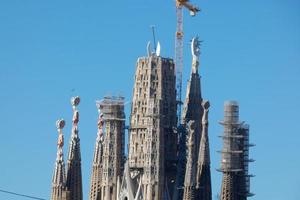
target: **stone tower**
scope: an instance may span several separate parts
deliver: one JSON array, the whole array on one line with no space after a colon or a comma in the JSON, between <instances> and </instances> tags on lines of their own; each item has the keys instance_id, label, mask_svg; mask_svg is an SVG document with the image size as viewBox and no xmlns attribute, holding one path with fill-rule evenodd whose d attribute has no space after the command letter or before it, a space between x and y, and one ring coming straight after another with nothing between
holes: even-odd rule
<instances>
[{"instance_id":1,"label":"stone tower","mask_svg":"<svg viewBox=\"0 0 300 200\"><path fill-rule=\"evenodd\" d=\"M184 193L188 194L192 187L194 192L196 185L197 162L198 158L202 128L202 124L201 122L203 113L200 77L198 72L199 70L200 43L197 37L193 38L191 48L193 57L192 62L192 68L190 78L188 82L186 94L186 98L184 103L182 119L182 126L184 130L178 129L181 131L180 136L180 143L184 144L186 137L188 147L192 152L188 149L184 148L181 148L179 154L185 155L184 151L188 150L187 151L187 156L194 159L190 160L186 160L186 164L182 164L178 166L177 171L176 190L173 197L174 200L179 200L183 199ZM189 143L190 137L189 133L194 132L193 148ZM193 127L189 126L189 121L193 121ZM191 177L185 177L186 174L191 174ZM188 164L190 168L186 168ZM189 155L191 153L194 155ZM192 128L192 130L188 129Z\"/></svg>"},{"instance_id":2,"label":"stone tower","mask_svg":"<svg viewBox=\"0 0 300 200\"><path fill-rule=\"evenodd\" d=\"M97 126L98 124L98 128L96 141L94 153L92 168L90 191L89 199L92 200L100 200L100 194L102 177L102 173L103 161L102 162L103 156L103 142L104 138L103 131L104 122L103 115L101 112L99 103L97 105L99 114L98 121Z\"/></svg>"},{"instance_id":3,"label":"stone tower","mask_svg":"<svg viewBox=\"0 0 300 200\"><path fill-rule=\"evenodd\" d=\"M80 102L80 98L78 97L73 97L71 100L72 105L73 109L72 130L69 148L67 166L67 175L66 186L67 188L70 192L70 199L75 200L81 200L83 199L82 188L82 181L81 162L80 141L79 135L78 133L79 111L78 113L77 107Z\"/></svg>"},{"instance_id":4,"label":"stone tower","mask_svg":"<svg viewBox=\"0 0 300 200\"><path fill-rule=\"evenodd\" d=\"M135 174L141 178L143 189L143 195L145 200L156 200L165 199L173 190L176 173L176 168L177 134L173 133L176 126L176 99L174 63L172 59L164 58L157 53L151 53L148 46L148 56L139 58L137 62L130 119L129 160L128 158L130 170L136 172Z\"/></svg>"},{"instance_id":5,"label":"stone tower","mask_svg":"<svg viewBox=\"0 0 300 200\"><path fill-rule=\"evenodd\" d=\"M55 167L52 179L52 183L51 200L70 200L69 197L69 193L66 189L66 180L65 167L63 155L64 136L63 135L62 130L65 124L65 120L58 120L56 124L57 125L58 133L59 133L57 147L57 156L55 164Z\"/></svg>"},{"instance_id":6,"label":"stone tower","mask_svg":"<svg viewBox=\"0 0 300 200\"><path fill-rule=\"evenodd\" d=\"M249 179L251 175L248 175L248 163L254 160L248 158L249 150L249 130L249 126L239 121L239 107L237 102L233 101L228 101L230 102L225 102L224 109L224 120L220 122L224 127L223 144L221 167L220 171L223 172L223 176L221 190L221 200L246 200L248 196L251 196L249 185Z\"/></svg>"},{"instance_id":7,"label":"stone tower","mask_svg":"<svg viewBox=\"0 0 300 200\"><path fill-rule=\"evenodd\" d=\"M208 129L208 116L209 108L210 104L209 101L203 100L202 105L204 111L202 119L202 131L200 145L198 155L197 170L195 195L196 199L207 200L212 200L211 178L210 163L210 150L209 146Z\"/></svg>"},{"instance_id":8,"label":"stone tower","mask_svg":"<svg viewBox=\"0 0 300 200\"><path fill-rule=\"evenodd\" d=\"M125 124L124 101L124 97L106 97L97 103L101 113L100 116L100 120L99 129L103 129L104 133L103 140L101 139L102 135L102 131L99 132L100 142L99 146L96 145L95 155L94 159L95 163L95 167L93 166L92 178L96 178L101 179L100 184L97 179L92 180L92 188L91 189L92 193L90 197L92 199L97 197L101 200L115 200L117 199L119 179L121 178L124 168L125 156L124 152L125 146ZM98 170L100 167L100 172L93 170ZM102 154L101 158L98 157ZM98 167L98 163L100 163ZM100 173L97 175L95 174Z\"/></svg>"}]
</instances>

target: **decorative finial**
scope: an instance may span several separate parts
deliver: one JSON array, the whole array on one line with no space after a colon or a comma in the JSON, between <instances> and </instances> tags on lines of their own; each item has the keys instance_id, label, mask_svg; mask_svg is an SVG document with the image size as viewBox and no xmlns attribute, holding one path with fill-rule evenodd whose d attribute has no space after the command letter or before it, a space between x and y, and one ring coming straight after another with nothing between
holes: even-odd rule
<instances>
[{"instance_id":1,"label":"decorative finial","mask_svg":"<svg viewBox=\"0 0 300 200\"><path fill-rule=\"evenodd\" d=\"M192 40L191 47L192 55L196 57L199 57L200 53L200 43L198 35L196 38L195 36Z\"/></svg>"},{"instance_id":2,"label":"decorative finial","mask_svg":"<svg viewBox=\"0 0 300 200\"><path fill-rule=\"evenodd\" d=\"M198 73L199 60L200 50L200 42L198 37L195 37L192 39L191 48L193 58L192 63L192 72L194 73Z\"/></svg>"},{"instance_id":3,"label":"decorative finial","mask_svg":"<svg viewBox=\"0 0 300 200\"><path fill-rule=\"evenodd\" d=\"M98 124L98 134L97 139L102 140L103 140L103 130L104 124L103 113L101 112L102 108L101 102L100 101L96 101L96 106L99 114L98 119L97 126Z\"/></svg>"},{"instance_id":4,"label":"decorative finial","mask_svg":"<svg viewBox=\"0 0 300 200\"><path fill-rule=\"evenodd\" d=\"M149 58L152 54L151 48L151 44L150 40L147 44L147 54Z\"/></svg>"},{"instance_id":5,"label":"decorative finial","mask_svg":"<svg viewBox=\"0 0 300 200\"><path fill-rule=\"evenodd\" d=\"M74 97L71 98L71 102L73 109L73 118L72 122L73 120L73 125L75 125L76 126L75 129L77 129L77 123L78 125L79 119L79 112L77 110L77 106L79 105L80 101L80 97L78 96Z\"/></svg>"},{"instance_id":6,"label":"decorative finial","mask_svg":"<svg viewBox=\"0 0 300 200\"><path fill-rule=\"evenodd\" d=\"M156 51L156 56L158 56L159 57L161 52L161 48L160 43L158 40Z\"/></svg>"},{"instance_id":7,"label":"decorative finial","mask_svg":"<svg viewBox=\"0 0 300 200\"><path fill-rule=\"evenodd\" d=\"M62 131L63 127L64 129L65 124L65 120L64 119L60 119L56 121L56 128L57 126L59 136L58 137L58 147L61 148L63 147L64 143L64 139Z\"/></svg>"},{"instance_id":8,"label":"decorative finial","mask_svg":"<svg viewBox=\"0 0 300 200\"><path fill-rule=\"evenodd\" d=\"M74 97L71 98L71 103L73 107L73 109L77 109L75 108L79 105L80 101L80 97L78 96Z\"/></svg>"},{"instance_id":9,"label":"decorative finial","mask_svg":"<svg viewBox=\"0 0 300 200\"><path fill-rule=\"evenodd\" d=\"M96 106L99 114L101 113L102 105L101 107L101 102L100 101L96 101Z\"/></svg>"},{"instance_id":10,"label":"decorative finial","mask_svg":"<svg viewBox=\"0 0 300 200\"><path fill-rule=\"evenodd\" d=\"M56 126L58 130L60 130L64 128L65 124L65 120L64 119L60 119L56 121Z\"/></svg>"},{"instance_id":11,"label":"decorative finial","mask_svg":"<svg viewBox=\"0 0 300 200\"><path fill-rule=\"evenodd\" d=\"M202 106L204 110L203 116L202 119L202 123L203 125L207 125L208 123L208 115L210 104L211 103L207 100L203 100L202 105Z\"/></svg>"},{"instance_id":12,"label":"decorative finial","mask_svg":"<svg viewBox=\"0 0 300 200\"><path fill-rule=\"evenodd\" d=\"M210 102L207 100L203 100L202 105L202 107L206 110L208 110L210 106Z\"/></svg>"}]
</instances>

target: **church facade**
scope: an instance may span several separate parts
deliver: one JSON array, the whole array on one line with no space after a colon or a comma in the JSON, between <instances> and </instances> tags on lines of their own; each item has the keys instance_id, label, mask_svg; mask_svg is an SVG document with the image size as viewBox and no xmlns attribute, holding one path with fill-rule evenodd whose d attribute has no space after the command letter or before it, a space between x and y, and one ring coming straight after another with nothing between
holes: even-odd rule
<instances>
[{"instance_id":1,"label":"church facade","mask_svg":"<svg viewBox=\"0 0 300 200\"><path fill-rule=\"evenodd\" d=\"M125 113L124 109L125 101L123 97L106 97L102 100L97 102L99 116L97 125L98 129L96 137L90 182L89 200L212 200L208 118L210 101L202 99L200 71L200 42L197 37L192 40L192 64L190 77L187 85L186 96L181 117L177 117L177 104L182 102L176 102L176 88L175 65L173 59L161 57L159 52L152 52L148 47L148 55L137 60L130 114L129 127L125 125ZM250 196L248 168L249 134L249 127L230 118L236 107L231 107L225 104L224 133L224 145L222 153L222 165L220 171L224 173L220 199L225 200L231 200L246 199ZM57 154L52 182L51 200L83 200L81 166L80 142L78 125L79 121L79 112L77 108L80 101L79 96L71 99L73 111L73 120L66 169L63 154L64 137L62 131L65 121L60 119L57 123L57 127L59 134ZM128 129L128 156L125 156L125 133Z\"/></svg>"}]
</instances>

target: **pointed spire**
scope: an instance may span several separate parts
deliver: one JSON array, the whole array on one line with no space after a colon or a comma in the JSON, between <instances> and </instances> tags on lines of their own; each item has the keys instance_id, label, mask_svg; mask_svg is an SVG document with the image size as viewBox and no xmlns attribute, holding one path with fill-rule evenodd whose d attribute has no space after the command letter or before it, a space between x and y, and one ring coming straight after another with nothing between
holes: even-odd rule
<instances>
[{"instance_id":1,"label":"pointed spire","mask_svg":"<svg viewBox=\"0 0 300 200\"><path fill-rule=\"evenodd\" d=\"M202 106L204 110L204 112L202 120L202 135L199 150L198 162L197 167L196 189L196 195L197 199L206 200L210 200L212 199L211 186L211 182L210 161L210 152L209 148L208 129L208 115L210 103L206 100L202 102Z\"/></svg>"},{"instance_id":2,"label":"pointed spire","mask_svg":"<svg viewBox=\"0 0 300 200\"><path fill-rule=\"evenodd\" d=\"M57 120L56 124L58 131L59 136L58 134L57 152L57 156L55 164L55 167L52 180L52 187L51 200L63 200L65 194L65 184L66 182L65 167L63 155L64 137L62 131L65 125L65 121L62 119L59 120Z\"/></svg>"},{"instance_id":3,"label":"pointed spire","mask_svg":"<svg viewBox=\"0 0 300 200\"><path fill-rule=\"evenodd\" d=\"M201 102L194 100L197 99L202 99L201 93L200 78L198 71L199 66L200 46L200 42L198 38L199 37L196 37L192 39L191 49L192 55L192 67L191 72L190 79L188 82L187 90L186 95L186 99L184 107L183 118L186 118L186 120L191 119L189 118L196 117L191 113L192 111L188 108L195 105L192 104L198 103L197 106L201 108Z\"/></svg>"},{"instance_id":4,"label":"pointed spire","mask_svg":"<svg viewBox=\"0 0 300 200\"><path fill-rule=\"evenodd\" d=\"M202 103L202 108L203 106L204 111L202 119L202 135L200 144L198 162L198 166L203 165L210 165L210 157L209 148L208 129L208 115L210 103L206 100L205 99Z\"/></svg>"},{"instance_id":5,"label":"pointed spire","mask_svg":"<svg viewBox=\"0 0 300 200\"><path fill-rule=\"evenodd\" d=\"M80 140L78 132L79 112L78 113L77 107L80 103L80 99L77 95L77 97L73 97L71 98L71 102L73 110L73 120L71 137L69 147L68 157L67 180L66 186L70 191L70 198L73 200L82 200L83 197L82 192L82 180L81 163L80 142Z\"/></svg>"},{"instance_id":6,"label":"pointed spire","mask_svg":"<svg viewBox=\"0 0 300 200\"><path fill-rule=\"evenodd\" d=\"M98 128L96 141L96 145L95 150L93 163L96 164L100 164L102 160L102 152L103 148L104 134L103 135L104 129L104 124L103 113L101 111L99 102L97 102L96 105L97 106L99 115L98 116L98 120L97 124Z\"/></svg>"},{"instance_id":7,"label":"pointed spire","mask_svg":"<svg viewBox=\"0 0 300 200\"><path fill-rule=\"evenodd\" d=\"M80 150L80 146L79 142L80 142L78 131L79 113L77 109L77 105L78 106L80 102L80 98L77 96L78 97L73 97L71 98L71 102L73 110L72 128L70 144L69 149L68 160L76 160L80 161L81 159Z\"/></svg>"},{"instance_id":8,"label":"pointed spire","mask_svg":"<svg viewBox=\"0 0 300 200\"><path fill-rule=\"evenodd\" d=\"M97 101L96 105L99 113L97 125L98 125L98 128L96 141L94 153L92 168L91 182L90 189L90 195L89 200L100 200L100 195L102 175L102 169L103 143L104 138L103 135L104 122L103 115L101 112L100 105Z\"/></svg>"},{"instance_id":9,"label":"pointed spire","mask_svg":"<svg viewBox=\"0 0 300 200\"><path fill-rule=\"evenodd\" d=\"M193 131L194 136L193 146L194 144L193 151L193 155L189 155L190 153L185 143L186 138L191 138L190 131L186 132L184 131L180 131L180 137L181 141L180 141L184 148L181 148L179 154L181 155L180 162L185 161L182 156L187 152L188 156L193 157L194 169L196 170L197 161L198 157L198 151L199 149L202 130L202 126L201 121L203 113L203 109L201 105L202 101L200 77L198 71L199 66L200 46L200 42L196 36L192 41L191 47L192 57L193 55L192 64L190 78L187 85L186 96L183 108L182 117L182 127L189 127L189 122L193 121L194 126ZM184 175L183 171L186 172L188 167L188 161L183 164L179 163L177 173L182 173L176 176L181 178L179 179L183 179ZM183 193L178 189L176 190L173 196L175 200L181 200ZM178 188L183 187L183 183L177 180L176 184Z\"/></svg>"},{"instance_id":10,"label":"pointed spire","mask_svg":"<svg viewBox=\"0 0 300 200\"><path fill-rule=\"evenodd\" d=\"M201 88L200 77L198 71L199 63L200 47L200 43L197 36L192 41L191 47L193 58L192 62L192 66L190 78L188 82L186 93L186 98L184 104L182 116L182 124L187 124L190 120L194 120L196 125L195 132L195 141L196 149L199 149L200 140L201 136L202 128L201 121L203 113L203 109L201 105L202 101Z\"/></svg>"}]
</instances>

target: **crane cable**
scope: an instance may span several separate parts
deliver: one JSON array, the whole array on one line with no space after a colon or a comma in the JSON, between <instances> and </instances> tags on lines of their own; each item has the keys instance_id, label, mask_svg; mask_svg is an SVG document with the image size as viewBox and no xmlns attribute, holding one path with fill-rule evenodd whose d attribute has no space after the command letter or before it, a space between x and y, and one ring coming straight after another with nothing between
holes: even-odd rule
<instances>
[{"instance_id":1,"label":"crane cable","mask_svg":"<svg viewBox=\"0 0 300 200\"><path fill-rule=\"evenodd\" d=\"M32 196L18 193L5 190L1 189L0 188L0 192L10 194L12 195L24 197L32 199L41 200L45 200L47 199Z\"/></svg>"}]
</instances>

